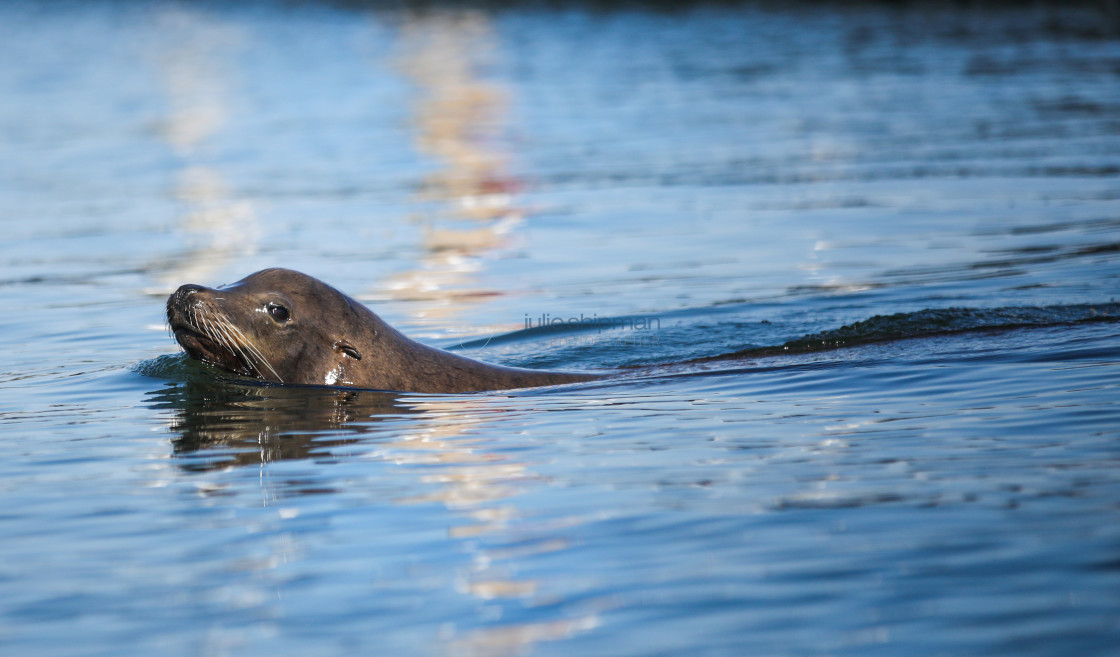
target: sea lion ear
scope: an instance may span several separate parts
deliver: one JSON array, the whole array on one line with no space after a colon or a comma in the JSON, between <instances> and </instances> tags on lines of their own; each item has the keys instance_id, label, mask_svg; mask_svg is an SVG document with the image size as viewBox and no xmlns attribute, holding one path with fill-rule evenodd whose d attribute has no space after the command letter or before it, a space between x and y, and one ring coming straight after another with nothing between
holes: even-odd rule
<instances>
[{"instance_id":1,"label":"sea lion ear","mask_svg":"<svg viewBox=\"0 0 1120 657\"><path fill-rule=\"evenodd\" d=\"M338 340L333 345L333 349L356 360L361 360L362 356L360 352L351 344L345 340Z\"/></svg>"}]
</instances>

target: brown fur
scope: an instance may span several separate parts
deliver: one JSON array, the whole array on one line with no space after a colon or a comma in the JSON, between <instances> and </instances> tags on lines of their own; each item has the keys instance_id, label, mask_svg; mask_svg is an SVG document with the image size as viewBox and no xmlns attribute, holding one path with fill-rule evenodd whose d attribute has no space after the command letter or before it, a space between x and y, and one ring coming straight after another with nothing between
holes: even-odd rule
<instances>
[{"instance_id":1,"label":"brown fur","mask_svg":"<svg viewBox=\"0 0 1120 657\"><path fill-rule=\"evenodd\" d=\"M239 374L283 384L322 385L416 392L459 392L534 387L592 380L597 375L512 368L487 364L414 342L391 327L362 304L313 277L287 269L265 269L228 286L214 289L184 284L168 299L166 315L177 340L190 356Z\"/></svg>"}]
</instances>

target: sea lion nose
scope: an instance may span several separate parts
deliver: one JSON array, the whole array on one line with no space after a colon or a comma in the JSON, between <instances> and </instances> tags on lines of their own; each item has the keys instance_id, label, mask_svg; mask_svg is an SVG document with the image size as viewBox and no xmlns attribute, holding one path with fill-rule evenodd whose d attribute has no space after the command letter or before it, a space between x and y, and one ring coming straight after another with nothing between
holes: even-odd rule
<instances>
[{"instance_id":1,"label":"sea lion nose","mask_svg":"<svg viewBox=\"0 0 1120 657\"><path fill-rule=\"evenodd\" d=\"M187 305L191 296L198 292L207 290L208 289L200 285L188 284L180 287L168 298L167 305L167 310L169 321L175 314L186 312Z\"/></svg>"},{"instance_id":2,"label":"sea lion nose","mask_svg":"<svg viewBox=\"0 0 1120 657\"><path fill-rule=\"evenodd\" d=\"M206 288L202 286L193 284L186 284L181 286L173 293L172 297L173 303L179 304L185 302L189 297L198 292L206 290Z\"/></svg>"}]
</instances>

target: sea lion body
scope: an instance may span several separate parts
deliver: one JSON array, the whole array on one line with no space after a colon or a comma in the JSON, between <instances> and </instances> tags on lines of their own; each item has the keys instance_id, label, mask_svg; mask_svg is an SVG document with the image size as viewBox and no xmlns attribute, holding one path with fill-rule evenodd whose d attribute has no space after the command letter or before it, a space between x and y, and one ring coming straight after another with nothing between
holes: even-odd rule
<instances>
[{"instance_id":1,"label":"sea lion body","mask_svg":"<svg viewBox=\"0 0 1120 657\"><path fill-rule=\"evenodd\" d=\"M364 305L313 277L291 270L275 268L259 271L231 285L211 289L196 285L183 285L167 301L167 320L178 342L189 355L235 373L276 383L336 386L398 391L446 393L534 387L592 380L598 375L513 368L483 363L413 341L391 327Z\"/></svg>"}]
</instances>

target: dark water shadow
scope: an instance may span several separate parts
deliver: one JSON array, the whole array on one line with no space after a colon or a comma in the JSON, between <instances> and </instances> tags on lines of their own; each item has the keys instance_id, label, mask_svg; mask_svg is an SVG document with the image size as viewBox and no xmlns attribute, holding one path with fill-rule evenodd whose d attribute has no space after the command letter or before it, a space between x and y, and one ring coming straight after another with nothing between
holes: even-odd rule
<instances>
[{"instance_id":1,"label":"dark water shadow","mask_svg":"<svg viewBox=\"0 0 1120 657\"><path fill-rule=\"evenodd\" d=\"M382 422L399 419L420 412L398 401L399 393L377 391L303 387L253 386L217 381L187 380L150 393L147 400L154 409L170 410L173 454L185 471L204 471L296 459L331 460L331 449L368 440Z\"/></svg>"}]
</instances>

